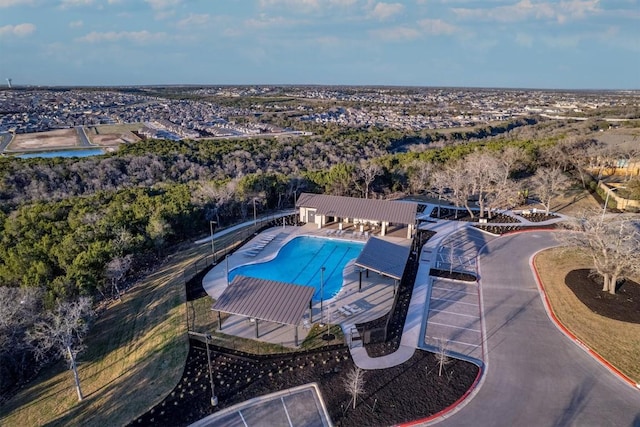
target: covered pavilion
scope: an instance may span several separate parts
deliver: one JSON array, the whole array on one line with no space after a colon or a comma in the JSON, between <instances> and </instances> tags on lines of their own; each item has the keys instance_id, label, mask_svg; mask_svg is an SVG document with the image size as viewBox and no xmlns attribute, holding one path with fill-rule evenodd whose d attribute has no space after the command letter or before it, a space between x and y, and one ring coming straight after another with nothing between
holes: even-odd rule
<instances>
[{"instance_id":1,"label":"covered pavilion","mask_svg":"<svg viewBox=\"0 0 640 427\"><path fill-rule=\"evenodd\" d=\"M302 193L295 204L299 211L299 217L301 222L316 224L319 229L328 224L336 222L341 226L346 223L352 223L354 227L359 226L359 233L364 232L365 228L375 230L379 228L380 236L385 236L390 224L401 224L407 226L407 239L412 238L415 227L418 203L409 201L398 201L358 198L308 193Z\"/></svg>"},{"instance_id":2,"label":"covered pavilion","mask_svg":"<svg viewBox=\"0 0 640 427\"><path fill-rule=\"evenodd\" d=\"M305 312L308 308L311 319L312 298L315 291L314 287L297 285L276 281L260 279L238 275L224 291L213 305L212 310L218 312L219 330L223 328L221 313L243 316L255 323L255 337L259 339L259 320L293 326L295 337L295 345L298 346L298 327L302 320Z\"/></svg>"}]
</instances>

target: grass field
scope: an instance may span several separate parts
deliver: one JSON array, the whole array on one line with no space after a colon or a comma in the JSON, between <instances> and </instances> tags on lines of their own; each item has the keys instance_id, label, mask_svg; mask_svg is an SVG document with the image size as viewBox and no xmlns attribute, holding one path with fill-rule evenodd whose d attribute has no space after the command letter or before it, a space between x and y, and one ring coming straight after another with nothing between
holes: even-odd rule
<instances>
[{"instance_id":1,"label":"grass field","mask_svg":"<svg viewBox=\"0 0 640 427\"><path fill-rule=\"evenodd\" d=\"M564 282L567 273L575 269L591 267L590 260L584 253L574 250L555 248L541 252L536 256L535 263L548 296L552 309L559 321L581 341L626 375L636 382L640 384L640 324L627 323L609 319L594 313L581 302L577 298Z\"/></svg>"},{"instance_id":2,"label":"grass field","mask_svg":"<svg viewBox=\"0 0 640 427\"><path fill-rule=\"evenodd\" d=\"M184 268L209 249L205 246L178 254L122 297L124 301L114 303L97 321L86 341L87 350L79 356L79 372L85 399L79 404L74 390L72 375L63 362L43 371L41 375L1 408L0 425L23 426L50 425L69 425L98 426L123 425L145 412L171 391L181 377L188 350L186 328L185 295L182 276Z\"/></svg>"}]
</instances>

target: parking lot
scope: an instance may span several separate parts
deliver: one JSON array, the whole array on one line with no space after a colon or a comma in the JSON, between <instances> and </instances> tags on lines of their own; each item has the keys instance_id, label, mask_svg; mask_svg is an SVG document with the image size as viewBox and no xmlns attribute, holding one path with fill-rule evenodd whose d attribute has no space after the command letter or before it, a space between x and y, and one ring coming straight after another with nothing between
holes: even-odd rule
<instances>
[{"instance_id":1,"label":"parking lot","mask_svg":"<svg viewBox=\"0 0 640 427\"><path fill-rule=\"evenodd\" d=\"M480 313L479 299L477 283L465 283L465 282L434 278L432 284L424 341L427 346L437 349L443 346L449 351L482 361L482 329Z\"/></svg>"},{"instance_id":2,"label":"parking lot","mask_svg":"<svg viewBox=\"0 0 640 427\"><path fill-rule=\"evenodd\" d=\"M221 411L192 424L191 427L221 426L236 427L271 426L294 426L327 427L331 425L318 389L313 383L273 394L252 399Z\"/></svg>"}]
</instances>

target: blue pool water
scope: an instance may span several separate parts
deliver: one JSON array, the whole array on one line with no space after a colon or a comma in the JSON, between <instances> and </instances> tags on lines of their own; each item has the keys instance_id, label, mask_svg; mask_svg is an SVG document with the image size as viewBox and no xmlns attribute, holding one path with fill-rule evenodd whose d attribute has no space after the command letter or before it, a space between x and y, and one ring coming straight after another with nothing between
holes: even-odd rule
<instances>
[{"instance_id":1,"label":"blue pool water","mask_svg":"<svg viewBox=\"0 0 640 427\"><path fill-rule=\"evenodd\" d=\"M323 282L323 299L327 300L335 296L341 289L343 282L343 270L348 262L358 257L365 243L343 241L303 236L295 238L282 247L276 257L268 262L246 265L235 268L228 273L230 283L237 274L262 279L311 286L316 288L313 298L314 301L320 301L321 278ZM321 275L321 269L324 265L325 270Z\"/></svg>"},{"instance_id":2,"label":"blue pool water","mask_svg":"<svg viewBox=\"0 0 640 427\"><path fill-rule=\"evenodd\" d=\"M105 154L105 150L97 148L92 149L67 150L59 151L54 151L33 153L18 155L17 157L26 159L27 158L42 158L65 157L67 158L72 157L86 157L100 155Z\"/></svg>"}]
</instances>

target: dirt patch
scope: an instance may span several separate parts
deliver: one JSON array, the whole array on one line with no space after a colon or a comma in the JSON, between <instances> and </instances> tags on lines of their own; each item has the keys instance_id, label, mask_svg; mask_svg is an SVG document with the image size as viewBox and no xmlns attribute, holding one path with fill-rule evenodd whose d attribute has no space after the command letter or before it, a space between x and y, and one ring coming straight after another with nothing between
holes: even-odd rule
<instances>
[{"instance_id":1,"label":"dirt patch","mask_svg":"<svg viewBox=\"0 0 640 427\"><path fill-rule=\"evenodd\" d=\"M566 285L573 291L577 298L593 312L607 318L621 321L640 324L640 284L628 279L618 285L617 293L613 295L607 292L602 291L603 282L601 277L590 274L590 269L577 269L568 273L565 279Z\"/></svg>"},{"instance_id":2,"label":"dirt patch","mask_svg":"<svg viewBox=\"0 0 640 427\"><path fill-rule=\"evenodd\" d=\"M30 150L64 148L75 147L79 143L76 130L74 129L61 129L52 131L34 133L18 134L11 143L9 147L10 151L19 151Z\"/></svg>"},{"instance_id":3,"label":"dirt patch","mask_svg":"<svg viewBox=\"0 0 640 427\"><path fill-rule=\"evenodd\" d=\"M116 134L111 134L89 135L91 140L94 145L105 146L118 146L119 144L131 142L140 140L139 138L130 132L128 135Z\"/></svg>"},{"instance_id":4,"label":"dirt patch","mask_svg":"<svg viewBox=\"0 0 640 427\"><path fill-rule=\"evenodd\" d=\"M350 405L350 396L344 387L344 377L354 366L347 347L342 346L326 350L275 356L256 356L211 346L211 363L218 405L215 409L210 405L211 391L207 365L206 349L203 343L193 340L183 376L176 388L158 405L129 425L187 425L217 411L254 397L313 382L318 384L333 422L338 426L386 426L423 418L434 414L448 407L465 394L474 383L479 373L479 367L468 362L456 360L447 365L442 376L438 376L438 366L434 354L418 350L410 360L399 366L383 370L364 371L365 391L354 410Z\"/></svg>"}]
</instances>

